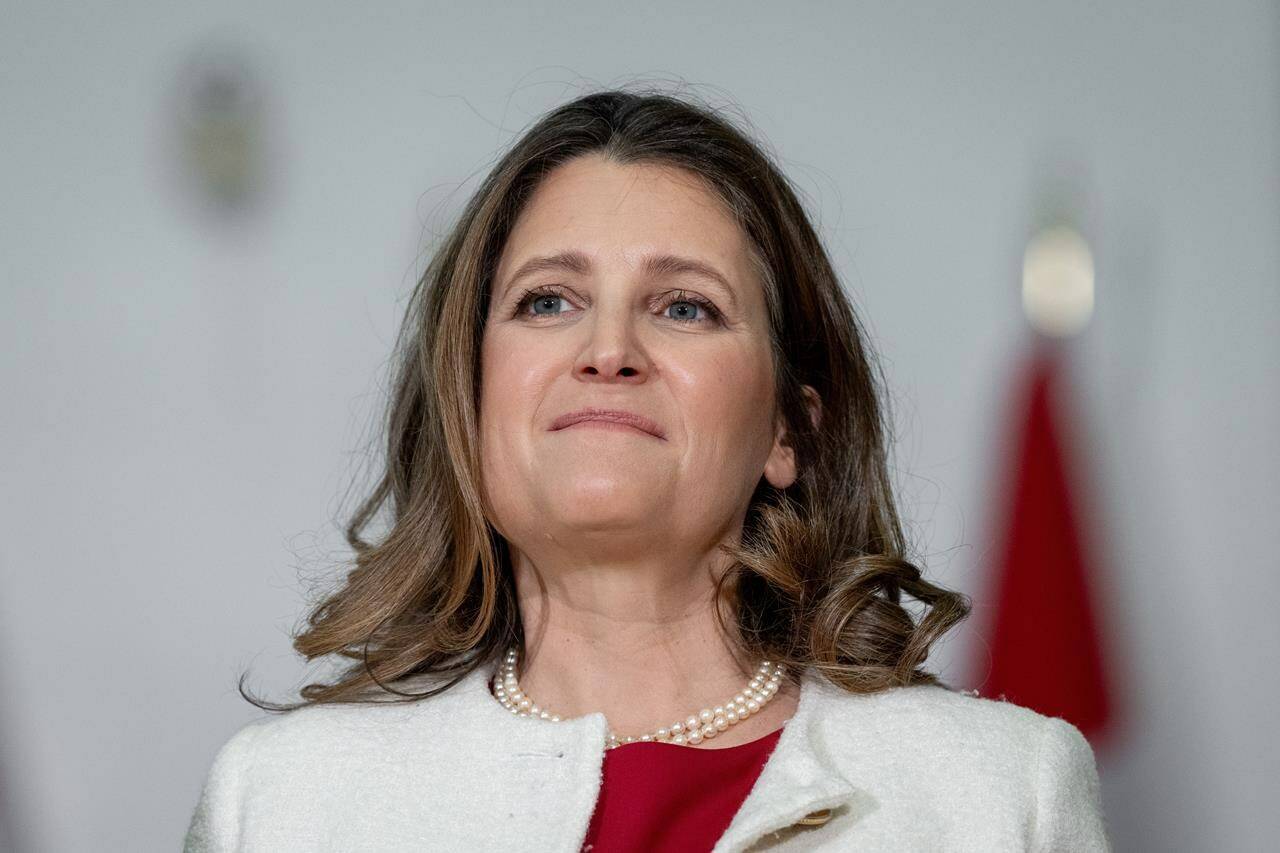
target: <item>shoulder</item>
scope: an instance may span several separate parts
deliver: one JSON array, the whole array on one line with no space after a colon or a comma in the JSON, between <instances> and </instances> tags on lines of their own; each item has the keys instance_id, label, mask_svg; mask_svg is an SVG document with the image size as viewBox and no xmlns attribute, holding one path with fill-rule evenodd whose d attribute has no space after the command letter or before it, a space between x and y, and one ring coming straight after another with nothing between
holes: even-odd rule
<instances>
[{"instance_id":1,"label":"shoulder","mask_svg":"<svg viewBox=\"0 0 1280 853\"><path fill-rule=\"evenodd\" d=\"M306 818L335 805L331 800L342 795L342 789L323 780L361 775L371 767L389 769L401 762L422 761L417 752L432 740L420 734L439 730L436 724L447 711L448 697L443 694L403 704L384 701L350 704L315 704L253 720L237 729L215 752L187 831L184 848L187 853L236 849L249 828L244 822L259 813L294 814Z\"/></svg>"},{"instance_id":2,"label":"shoulder","mask_svg":"<svg viewBox=\"0 0 1280 853\"><path fill-rule=\"evenodd\" d=\"M871 780L889 790L912 790L918 809L939 805L958 813L971 809L979 815L995 809L1018 815L1035 849L1060 843L1067 849L1108 850L1103 824L1097 767L1092 747L1077 727L1064 719L1048 716L1006 700L988 698L935 685L900 687L873 694L853 694L826 683L821 689L821 723L832 758L853 778Z\"/></svg>"},{"instance_id":3,"label":"shoulder","mask_svg":"<svg viewBox=\"0 0 1280 853\"><path fill-rule=\"evenodd\" d=\"M399 731L422 731L438 719L445 720L455 699L446 692L410 701L394 701L388 696L363 702L311 704L286 712L269 715L246 724L228 739L215 759L215 770L221 758L228 766L246 770L264 764L304 768L308 763L319 761L329 763L347 756L368 754L372 748L383 746Z\"/></svg>"},{"instance_id":4,"label":"shoulder","mask_svg":"<svg viewBox=\"0 0 1280 853\"><path fill-rule=\"evenodd\" d=\"M1069 737L1069 730L1078 736L1079 732L1068 722L1001 699L991 699L937 685L919 685L892 688L872 694L854 694L830 684L821 686L821 714L826 725L837 730L851 726L871 726L882 738L895 740L900 748L914 743L934 754L967 749L984 754L995 748L1007 755L1020 755L1032 760L1045 738Z\"/></svg>"}]
</instances>

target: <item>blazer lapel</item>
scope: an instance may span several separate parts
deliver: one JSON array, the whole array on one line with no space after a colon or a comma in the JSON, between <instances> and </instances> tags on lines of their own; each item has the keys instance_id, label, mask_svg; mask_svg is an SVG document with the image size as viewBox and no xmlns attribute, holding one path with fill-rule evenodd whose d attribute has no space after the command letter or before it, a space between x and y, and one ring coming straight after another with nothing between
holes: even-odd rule
<instances>
[{"instance_id":1,"label":"blazer lapel","mask_svg":"<svg viewBox=\"0 0 1280 853\"><path fill-rule=\"evenodd\" d=\"M608 720L599 711L551 725L540 719L519 717L506 710L488 691L494 663L478 668L439 698L438 710L461 722L440 732L439 767L465 767L467 773L491 777L490 796L481 800L449 797L448 791L440 791L441 805L450 810L449 828L454 840L468 849L523 849L576 852L589 827L600 785ZM831 705L848 694L807 669L801 676L799 701L756 783L712 853L738 853L764 835L802 822L823 823L826 811L845 807L857 814L875 807L861 808L860 791L829 758L823 724Z\"/></svg>"},{"instance_id":2,"label":"blazer lapel","mask_svg":"<svg viewBox=\"0 0 1280 853\"><path fill-rule=\"evenodd\" d=\"M782 733L759 778L712 853L737 853L767 834L799 824L820 825L830 818L830 812L846 806L855 816L875 808L868 796L864 809L860 791L831 760L825 744L826 733L823 725L828 706L846 694L839 688L826 682L823 677L806 669L801 676L799 699L795 713L784 724Z\"/></svg>"},{"instance_id":3,"label":"blazer lapel","mask_svg":"<svg viewBox=\"0 0 1280 853\"><path fill-rule=\"evenodd\" d=\"M576 851L586 834L600 786L607 721L601 712L548 725L545 720L515 716L489 693L488 681L495 668L492 663L478 668L439 697L434 709L458 722L440 727L436 752L439 769L454 767L468 778L489 780L483 797L461 796L445 776L439 780L441 789L433 798L444 808L440 845L431 849Z\"/></svg>"}]
</instances>

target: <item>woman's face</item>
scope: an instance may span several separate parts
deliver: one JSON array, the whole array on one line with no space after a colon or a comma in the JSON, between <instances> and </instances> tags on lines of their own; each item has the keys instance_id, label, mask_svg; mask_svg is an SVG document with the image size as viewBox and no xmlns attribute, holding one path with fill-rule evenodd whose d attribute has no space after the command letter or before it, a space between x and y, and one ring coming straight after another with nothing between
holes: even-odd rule
<instances>
[{"instance_id":1,"label":"woman's face","mask_svg":"<svg viewBox=\"0 0 1280 853\"><path fill-rule=\"evenodd\" d=\"M608 549L711 547L742 523L751 496L762 475L780 489L795 480L794 456L771 418L775 399L764 291L749 262L747 237L717 199L688 172L655 165L618 165L593 154L562 165L545 178L520 215L499 259L482 344L480 420L483 482L497 529L516 547L537 552L539 546ZM559 429L558 419L591 408L628 412L648 420L659 434L602 420L587 420Z\"/></svg>"}]
</instances>

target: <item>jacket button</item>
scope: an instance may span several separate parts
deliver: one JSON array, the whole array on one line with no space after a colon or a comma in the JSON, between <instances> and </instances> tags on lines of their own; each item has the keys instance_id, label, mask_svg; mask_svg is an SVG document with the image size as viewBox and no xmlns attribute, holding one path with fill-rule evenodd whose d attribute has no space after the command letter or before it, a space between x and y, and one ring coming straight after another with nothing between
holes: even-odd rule
<instances>
[{"instance_id":1,"label":"jacket button","mask_svg":"<svg viewBox=\"0 0 1280 853\"><path fill-rule=\"evenodd\" d=\"M831 809L822 809L811 813L795 822L798 825L823 825L831 819Z\"/></svg>"}]
</instances>

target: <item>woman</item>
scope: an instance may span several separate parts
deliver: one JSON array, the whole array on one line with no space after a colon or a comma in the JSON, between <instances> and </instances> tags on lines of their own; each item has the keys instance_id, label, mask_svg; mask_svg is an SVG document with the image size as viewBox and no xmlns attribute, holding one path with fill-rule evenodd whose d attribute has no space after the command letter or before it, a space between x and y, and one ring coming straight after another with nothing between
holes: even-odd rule
<instances>
[{"instance_id":1,"label":"woman","mask_svg":"<svg viewBox=\"0 0 1280 853\"><path fill-rule=\"evenodd\" d=\"M920 667L934 642L969 613L968 599L928 583L908 559L891 492L879 386L856 318L795 192L764 152L715 110L663 94L605 91L557 108L526 133L484 181L419 283L402 329L388 430L386 474L348 527L357 562L342 588L318 605L294 645L308 660L335 653L355 661L333 682L307 685L297 705L255 704L284 714L246 725L217 754L189 829L186 850L681 850L1108 850L1092 749L1074 726L1018 706L957 692ZM390 529L374 544L361 533L382 508ZM923 606L918 622L900 600L904 592Z\"/></svg>"}]
</instances>

